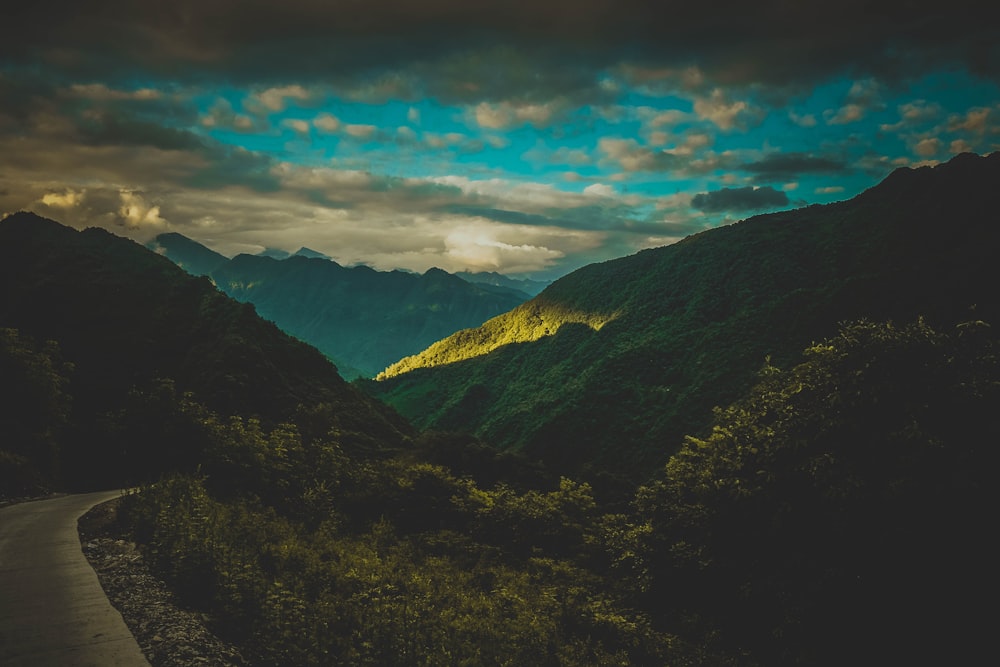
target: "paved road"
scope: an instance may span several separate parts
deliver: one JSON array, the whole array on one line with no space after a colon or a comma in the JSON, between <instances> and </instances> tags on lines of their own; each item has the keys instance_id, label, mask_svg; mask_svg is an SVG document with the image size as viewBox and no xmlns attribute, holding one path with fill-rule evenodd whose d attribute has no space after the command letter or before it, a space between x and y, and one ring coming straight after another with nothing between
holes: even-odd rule
<instances>
[{"instance_id":1,"label":"paved road","mask_svg":"<svg viewBox=\"0 0 1000 667\"><path fill-rule=\"evenodd\" d=\"M77 530L77 519L91 507L119 495L118 490L68 496L13 505L0 509L0 664L4 667L128 667L149 666L119 613L111 606L93 570L82 553Z\"/></svg>"}]
</instances>

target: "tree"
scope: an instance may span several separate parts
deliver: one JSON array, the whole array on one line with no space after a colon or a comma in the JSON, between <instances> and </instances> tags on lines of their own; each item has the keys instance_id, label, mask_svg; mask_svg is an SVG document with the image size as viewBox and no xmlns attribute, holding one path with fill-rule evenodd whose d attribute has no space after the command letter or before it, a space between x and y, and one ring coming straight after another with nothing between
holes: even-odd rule
<instances>
[{"instance_id":1,"label":"tree","mask_svg":"<svg viewBox=\"0 0 1000 667\"><path fill-rule=\"evenodd\" d=\"M806 349L803 362L786 372L767 365L757 386L742 400L717 413L712 433L703 439L689 437L658 479L636 495L641 517L652 526L643 555L653 574L648 603L673 623L690 623L706 635L717 630L732 649L747 650L765 664L844 664L864 655L871 662L957 661L974 655L989 635L974 599L988 604L982 584L990 577L996 551L986 543L994 519L991 475L996 466L1000 427L993 412L1000 403L1000 367L989 327L977 321L941 334L920 321L904 327L862 321L844 326L836 337Z\"/></svg>"},{"instance_id":2,"label":"tree","mask_svg":"<svg viewBox=\"0 0 1000 667\"><path fill-rule=\"evenodd\" d=\"M68 387L72 365L62 361L58 345L52 340L41 345L23 336L17 329L0 328L0 433L3 437L3 445L0 449L0 497L31 493L53 485L60 480L60 453L61 439L70 416L71 402Z\"/></svg>"}]
</instances>

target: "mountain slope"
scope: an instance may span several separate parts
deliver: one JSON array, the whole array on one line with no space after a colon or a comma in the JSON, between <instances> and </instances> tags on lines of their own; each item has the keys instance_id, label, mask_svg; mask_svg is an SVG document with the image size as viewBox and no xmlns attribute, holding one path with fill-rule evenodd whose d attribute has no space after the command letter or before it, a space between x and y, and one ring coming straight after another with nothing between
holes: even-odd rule
<instances>
[{"instance_id":1,"label":"mountain slope","mask_svg":"<svg viewBox=\"0 0 1000 667\"><path fill-rule=\"evenodd\" d=\"M937 168L899 169L879 185L849 201L762 216L693 236L679 243L581 269L557 281L531 301L472 330L460 332L387 369L370 389L420 426L473 431L501 447L524 449L571 473L585 468L623 470L641 478L676 448L683 434L700 432L710 421L713 406L728 404L749 387L767 357L782 365L810 342L833 333L839 321L858 318L911 320L919 316L948 325L969 318L1000 322L999 271L994 258L1000 239L995 213L1000 209L1000 153L985 157L964 154Z\"/></svg>"},{"instance_id":2,"label":"mountain slope","mask_svg":"<svg viewBox=\"0 0 1000 667\"><path fill-rule=\"evenodd\" d=\"M175 384L178 392L194 391L195 399L221 414L255 415L270 424L290 418L302 406L330 405L336 427L352 435L349 439L366 446L397 446L411 431L399 416L342 381L333 365L315 349L292 338L256 315L252 306L240 304L219 292L207 279L191 277L171 262L128 240L99 229L77 231L29 213L17 213L0 222L0 327L20 332L10 339L20 348L31 347L17 340L55 341L66 368L78 446L88 448L95 444L102 421L119 412L135 391L146 392L166 378Z\"/></svg>"},{"instance_id":3,"label":"mountain slope","mask_svg":"<svg viewBox=\"0 0 1000 667\"><path fill-rule=\"evenodd\" d=\"M363 266L346 268L305 248L290 257L239 255L229 260L205 248L203 253L192 249L199 244L186 238L182 244L172 235L162 235L149 245L191 272L211 277L220 289L239 301L253 303L261 316L276 323L283 330L318 348L335 362L344 378L371 377L389 365L456 331L477 325L524 302L529 295L508 289L471 284L436 268L420 275L398 271L382 272ZM205 261L208 252L223 261Z\"/></svg>"},{"instance_id":4,"label":"mountain slope","mask_svg":"<svg viewBox=\"0 0 1000 667\"><path fill-rule=\"evenodd\" d=\"M228 258L178 233L162 233L146 246L157 253L167 257L191 274L198 276L210 276L214 270L227 262Z\"/></svg>"}]
</instances>

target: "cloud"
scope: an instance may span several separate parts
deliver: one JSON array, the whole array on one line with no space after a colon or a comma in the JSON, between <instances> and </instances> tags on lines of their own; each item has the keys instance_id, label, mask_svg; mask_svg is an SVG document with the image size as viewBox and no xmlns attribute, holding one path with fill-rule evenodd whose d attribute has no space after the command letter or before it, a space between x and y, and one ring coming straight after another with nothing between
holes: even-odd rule
<instances>
[{"instance_id":1,"label":"cloud","mask_svg":"<svg viewBox=\"0 0 1000 667\"><path fill-rule=\"evenodd\" d=\"M824 187L819 187L814 190L815 194L839 194L844 192L845 188L842 186L828 186Z\"/></svg>"},{"instance_id":2,"label":"cloud","mask_svg":"<svg viewBox=\"0 0 1000 667\"><path fill-rule=\"evenodd\" d=\"M925 138L917 141L913 148L914 153L918 156L924 158L930 158L935 156L942 150L942 143L940 139L935 137Z\"/></svg>"},{"instance_id":3,"label":"cloud","mask_svg":"<svg viewBox=\"0 0 1000 667\"><path fill-rule=\"evenodd\" d=\"M584 194L593 195L601 197L613 197L617 194L613 187L600 183L594 183L584 188L583 192Z\"/></svg>"},{"instance_id":4,"label":"cloud","mask_svg":"<svg viewBox=\"0 0 1000 667\"><path fill-rule=\"evenodd\" d=\"M726 132L735 129L743 130L762 121L764 116L764 111L745 100L732 101L722 89L716 88L707 96L694 98L694 112L700 117L710 121Z\"/></svg>"},{"instance_id":5,"label":"cloud","mask_svg":"<svg viewBox=\"0 0 1000 667\"><path fill-rule=\"evenodd\" d=\"M236 113L230 101L224 98L218 98L207 112L201 116L200 121L201 125L210 129L223 129L241 132L249 132L261 129L258 123L248 115Z\"/></svg>"},{"instance_id":6,"label":"cloud","mask_svg":"<svg viewBox=\"0 0 1000 667\"><path fill-rule=\"evenodd\" d=\"M606 159L617 164L624 170L628 172L647 172L668 171L679 168L683 165L677 155L661 150L654 150L641 145L633 139L610 138L606 137L600 139L598 143L598 149L605 155Z\"/></svg>"},{"instance_id":7,"label":"cloud","mask_svg":"<svg viewBox=\"0 0 1000 667\"><path fill-rule=\"evenodd\" d=\"M282 120L281 125L289 128L301 135L308 135L310 131L310 124L308 121L300 119L287 118Z\"/></svg>"},{"instance_id":8,"label":"cloud","mask_svg":"<svg viewBox=\"0 0 1000 667\"><path fill-rule=\"evenodd\" d=\"M1000 124L1000 115L997 108L976 107L968 110L964 115L960 114L954 115L949 119L948 127L949 131L964 131L976 134L983 134L990 130L995 132Z\"/></svg>"},{"instance_id":9,"label":"cloud","mask_svg":"<svg viewBox=\"0 0 1000 667\"><path fill-rule=\"evenodd\" d=\"M160 216L160 206L148 204L141 192L120 190L121 204L118 211L125 226L134 229L149 229L162 230L166 228L167 222Z\"/></svg>"},{"instance_id":10,"label":"cloud","mask_svg":"<svg viewBox=\"0 0 1000 667\"><path fill-rule=\"evenodd\" d=\"M479 127L487 129L508 129L519 126L529 124L535 127L545 127L554 121L564 110L563 105L556 102L541 104L518 104L506 101L494 104L486 102L480 102L472 111L473 118Z\"/></svg>"},{"instance_id":11,"label":"cloud","mask_svg":"<svg viewBox=\"0 0 1000 667\"><path fill-rule=\"evenodd\" d=\"M847 165L839 158L796 152L785 153L777 152L767 153L762 159L740 165L740 169L754 175L755 182L770 182L796 179L805 174L839 174L847 171Z\"/></svg>"},{"instance_id":12,"label":"cloud","mask_svg":"<svg viewBox=\"0 0 1000 667\"><path fill-rule=\"evenodd\" d=\"M92 83L90 84L73 84L69 87L69 91L72 95L95 101L111 101L134 100L144 101L161 99L162 95L160 91L150 88L142 88L131 91L111 88L102 83Z\"/></svg>"},{"instance_id":13,"label":"cloud","mask_svg":"<svg viewBox=\"0 0 1000 667\"><path fill-rule=\"evenodd\" d=\"M896 106L899 117L897 123L880 125L880 130L887 132L897 132L904 129L909 129L935 120L940 117L942 110L941 105L936 102L929 102L923 99L919 99Z\"/></svg>"},{"instance_id":14,"label":"cloud","mask_svg":"<svg viewBox=\"0 0 1000 667\"><path fill-rule=\"evenodd\" d=\"M344 133L356 139L365 140L372 139L375 135L378 128L376 126L368 124L349 124L343 126Z\"/></svg>"},{"instance_id":15,"label":"cloud","mask_svg":"<svg viewBox=\"0 0 1000 667\"><path fill-rule=\"evenodd\" d=\"M693 207L706 212L740 211L778 208L789 205L789 200L786 193L767 186L757 188L749 186L741 188L725 188L715 191L696 194L690 202Z\"/></svg>"},{"instance_id":16,"label":"cloud","mask_svg":"<svg viewBox=\"0 0 1000 667\"><path fill-rule=\"evenodd\" d=\"M340 120L330 113L326 112L322 112L313 119L313 125L318 129L324 132L331 133L337 132L342 126Z\"/></svg>"},{"instance_id":17,"label":"cloud","mask_svg":"<svg viewBox=\"0 0 1000 667\"><path fill-rule=\"evenodd\" d=\"M289 100L295 100L299 102L307 102L311 100L313 95L299 84L269 88L253 95L251 100L260 104L267 112L280 112L286 109Z\"/></svg>"},{"instance_id":18,"label":"cloud","mask_svg":"<svg viewBox=\"0 0 1000 667\"><path fill-rule=\"evenodd\" d=\"M885 109L883 98L883 85L873 78L854 80L847 94L845 104L836 110L829 109L824 112L824 118L828 125L843 125L857 122L863 119L872 111Z\"/></svg>"},{"instance_id":19,"label":"cloud","mask_svg":"<svg viewBox=\"0 0 1000 667\"><path fill-rule=\"evenodd\" d=\"M85 190L78 190L67 189L62 192L52 192L44 194L39 201L42 205L58 208L71 208L77 206L82 202L86 192Z\"/></svg>"},{"instance_id":20,"label":"cloud","mask_svg":"<svg viewBox=\"0 0 1000 667\"><path fill-rule=\"evenodd\" d=\"M793 111L789 111L788 115L790 120L798 126L806 128L811 128L816 126L818 122L814 114L809 113L803 114L799 114Z\"/></svg>"},{"instance_id":21,"label":"cloud","mask_svg":"<svg viewBox=\"0 0 1000 667\"><path fill-rule=\"evenodd\" d=\"M20 64L42 63L76 79L99 72L123 81L164 74L190 83L210 79L273 85L263 90L280 90L291 79L303 88L320 80L364 92L375 81L393 99L405 99L415 84L441 99L509 100L518 90L532 96L549 94L597 95L610 87L605 76L596 78L583 72L616 71L628 63L632 80L651 87L667 78L679 89L704 90L707 84L793 86L847 72L900 80L932 64L961 65L995 78L1000 70L995 28L989 21L967 19L981 14L982 0L956 0L942 5L889 0L874 10L865 0L843 0L835 11L818 14L815 5L772 0L721 8L709 2L666 7L658 0L583 0L574 3L515 0L469 4L453 0L414 3L407 0L372 0L346 17L343 3L290 0L280 3L240 3L235 0L177 0L171 7L106 0L84 3L56 0L44 3L21 3L5 9L5 24L17 26L0 44L0 59ZM276 111L289 96L275 91L261 101ZM503 62L510 76L496 76L495 64ZM426 77L433 68L440 76Z\"/></svg>"}]
</instances>

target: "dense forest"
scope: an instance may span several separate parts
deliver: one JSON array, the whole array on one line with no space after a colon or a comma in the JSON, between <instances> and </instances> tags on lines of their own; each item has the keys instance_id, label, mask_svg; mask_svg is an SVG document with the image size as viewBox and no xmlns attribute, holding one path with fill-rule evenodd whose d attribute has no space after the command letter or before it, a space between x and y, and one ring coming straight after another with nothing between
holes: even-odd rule
<instances>
[{"instance_id":1,"label":"dense forest","mask_svg":"<svg viewBox=\"0 0 1000 667\"><path fill-rule=\"evenodd\" d=\"M990 534L1000 392L992 209L999 158L963 157L936 169L904 170L852 201L759 218L572 274L504 317L431 350L449 361L387 378L407 412L429 403L431 392L404 383L423 376L440 378L439 401L464 368L473 374L448 411L419 421L420 429L340 377L329 360L199 278L141 246L97 229L79 232L27 213L0 221L0 430L0 498L109 485L137 487L120 501L118 531L138 544L157 574L255 665L694 665L769 666L971 663L989 650L992 569L998 555ZM494 415L520 398L522 422L468 421ZM516 445L519 425L548 447ZM486 371L510 385L499 394Z\"/></svg>"},{"instance_id":2,"label":"dense forest","mask_svg":"<svg viewBox=\"0 0 1000 667\"><path fill-rule=\"evenodd\" d=\"M3 331L0 385L3 397L0 414L6 433L30 433L30 438L5 438L0 447L4 468L20 470L14 477L38 488L93 488L154 478L164 470L197 465L201 446L187 434L170 430L168 416L156 413L175 399L193 391L206 406L223 414L241 414L274 425L304 410L326 415L330 425L350 434L351 447L373 450L406 446L413 429L395 413L343 381L332 364L315 349L292 338L258 316L251 305L238 303L219 292L207 279L192 277L167 260L128 240L98 229L77 231L25 212L0 221L0 327ZM16 495L10 485L0 495Z\"/></svg>"},{"instance_id":3,"label":"dense forest","mask_svg":"<svg viewBox=\"0 0 1000 667\"><path fill-rule=\"evenodd\" d=\"M182 427L199 431L207 446L197 474L170 477L125 499L121 519L187 603L209 614L220 634L241 644L256 665L802 665L963 663L986 651L990 576L997 553L989 536L998 426L992 414L1000 398L1000 375L994 333L986 322L970 321L939 331L920 321L900 326L859 321L805 350L799 363L786 369L765 366L748 394L715 415L710 436L688 439L625 508L608 509L588 484L565 478L550 481L529 465L498 467L467 438L427 432L408 454L375 461L346 454L336 434L306 435L294 421L265 429L255 422L218 416L188 401L174 413Z\"/></svg>"},{"instance_id":4,"label":"dense forest","mask_svg":"<svg viewBox=\"0 0 1000 667\"><path fill-rule=\"evenodd\" d=\"M966 318L1000 321L1000 265L992 258L1000 242L996 213L1000 208L1000 152L984 157L966 154L933 168L899 169L878 185L848 201L759 216L692 236L676 244L585 267L563 277L533 299L475 329L460 332L390 367L366 388L422 428L468 431L498 446L541 458L558 471L607 485L615 475L634 483L662 464L685 434L706 434L715 408L734 401L748 390L766 357L785 365L813 341L833 334L839 322L857 319L909 321L922 316L932 324L946 326Z\"/></svg>"}]
</instances>

